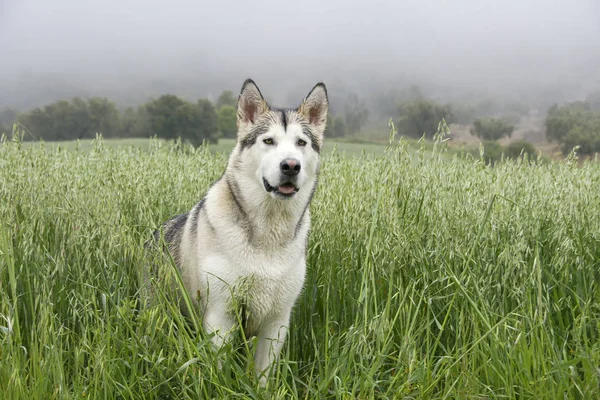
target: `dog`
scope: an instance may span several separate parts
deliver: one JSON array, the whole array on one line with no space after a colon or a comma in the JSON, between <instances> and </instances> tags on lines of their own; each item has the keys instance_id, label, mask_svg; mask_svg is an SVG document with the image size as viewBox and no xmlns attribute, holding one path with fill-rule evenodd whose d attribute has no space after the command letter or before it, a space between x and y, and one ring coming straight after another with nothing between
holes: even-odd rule
<instances>
[{"instance_id":1,"label":"dog","mask_svg":"<svg viewBox=\"0 0 600 400\"><path fill-rule=\"evenodd\" d=\"M326 87L322 82L315 85L297 109L271 108L252 79L244 81L237 103L237 139L222 177L211 186L204 198L187 213L176 216L162 225L163 238L178 268L187 291L201 314L205 331L212 336L212 344L218 348L231 341L233 332L237 326L235 307L243 307L243 329L247 337L257 336L254 365L261 386L265 386L272 366L278 357L286 337L293 306L302 290L306 271L306 251L310 225L309 205L317 186L320 153L322 149L329 105Z\"/></svg>"}]
</instances>

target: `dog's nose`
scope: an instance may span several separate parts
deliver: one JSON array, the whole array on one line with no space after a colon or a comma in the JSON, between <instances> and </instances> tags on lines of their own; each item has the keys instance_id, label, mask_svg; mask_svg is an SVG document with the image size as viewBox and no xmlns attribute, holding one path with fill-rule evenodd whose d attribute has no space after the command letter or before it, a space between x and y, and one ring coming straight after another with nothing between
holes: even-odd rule
<instances>
[{"instance_id":1,"label":"dog's nose","mask_svg":"<svg viewBox=\"0 0 600 400\"><path fill-rule=\"evenodd\" d=\"M301 165L299 160L292 158L287 158L280 163L280 168L282 173L288 176L297 176L301 169Z\"/></svg>"}]
</instances>

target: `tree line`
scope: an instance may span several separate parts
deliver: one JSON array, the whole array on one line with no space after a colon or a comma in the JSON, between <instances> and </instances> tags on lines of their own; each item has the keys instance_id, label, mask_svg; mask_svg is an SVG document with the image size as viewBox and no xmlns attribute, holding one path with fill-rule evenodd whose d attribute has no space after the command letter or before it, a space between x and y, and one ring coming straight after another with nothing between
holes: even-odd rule
<instances>
[{"instance_id":1,"label":"tree line","mask_svg":"<svg viewBox=\"0 0 600 400\"><path fill-rule=\"evenodd\" d=\"M585 100L560 105L556 104L550 107L547 112L545 122L546 139L559 143L564 154L569 154L577 145L579 154L588 155L600 152L600 91L590 94ZM443 119L449 124L455 122L465 123L467 118L464 109L451 104L442 104L418 95L413 98L399 103L398 110L399 117L396 123L400 134L418 138L424 135L428 138L432 138L437 131L439 122ZM504 108L510 112L500 115L496 113L479 116L469 113L468 122L471 126L471 134L485 141L496 141L504 137L511 137L515 125L521 117L525 116L529 110L518 103Z\"/></svg>"},{"instance_id":2,"label":"tree line","mask_svg":"<svg viewBox=\"0 0 600 400\"><path fill-rule=\"evenodd\" d=\"M16 122L25 133L24 140L35 140L56 141L80 139L93 139L99 133L108 138L146 138L152 136L167 139L175 139L180 138L197 146L204 141L214 142L219 136L230 135L233 123L233 135L235 135L235 107L231 105L231 100L235 105L235 99L219 98L221 102L229 100L228 104L213 103L206 99L200 99L195 102L190 102L173 95L167 94L151 100L135 108L118 109L115 103L105 98L94 97L86 99L76 97L69 101L60 100L39 108L20 114L12 113L12 122ZM10 119L5 115L5 121Z\"/></svg>"},{"instance_id":3,"label":"tree line","mask_svg":"<svg viewBox=\"0 0 600 400\"><path fill-rule=\"evenodd\" d=\"M94 139L99 132L106 138L146 138L154 136L167 140L181 139L197 147L205 141L214 143L220 138L235 138L237 130L236 109L237 99L230 90L222 92L214 104L209 99L200 99L195 102L188 101L171 94L166 94L139 106L119 109L115 103L106 98L94 97L86 99L76 97L69 101L63 99L21 114L7 108L0 112L0 134L12 132L13 123L17 123L20 130L25 132L24 140L63 141L81 139ZM330 115L326 134L330 137L341 137L358 132L365 124L368 114L365 106L357 98L346 106L345 117Z\"/></svg>"},{"instance_id":4,"label":"tree line","mask_svg":"<svg viewBox=\"0 0 600 400\"><path fill-rule=\"evenodd\" d=\"M93 139L99 133L108 138L147 138L153 136L165 139L181 139L197 146L204 141L215 142L219 137L234 138L237 132L236 119L236 109L237 99L231 91L225 90L214 103L204 98L192 103L169 93L138 106L120 109L111 100L96 97L85 99L76 97L69 101L62 100L19 114L8 108L0 111L0 133L12 131L12 123L17 122L26 134L24 139L54 141L80 139ZM444 104L424 97L418 87L411 87L396 104L395 119L399 134L417 138L424 136L432 139L442 118L449 124L456 122L471 124L471 134L485 141L496 141L506 136L510 137L518 120L529 113L529 108L521 103L511 103L501 106L484 101L479 104L468 106L461 104ZM558 142L566 154L579 145L579 154L592 154L600 151L600 92L594 92L584 101L551 106L548 111L545 123L546 139ZM356 136L367 126L369 111L363 99L351 92L341 100L343 105L340 110L334 109L328 117L326 135L331 138Z\"/></svg>"}]
</instances>

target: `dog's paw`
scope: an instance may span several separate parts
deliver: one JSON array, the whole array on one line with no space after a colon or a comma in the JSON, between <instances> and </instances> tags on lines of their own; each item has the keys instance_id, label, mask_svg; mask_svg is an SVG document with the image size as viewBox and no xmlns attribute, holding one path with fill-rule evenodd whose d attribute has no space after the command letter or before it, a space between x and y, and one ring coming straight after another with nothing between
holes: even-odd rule
<instances>
[{"instance_id":1,"label":"dog's paw","mask_svg":"<svg viewBox=\"0 0 600 400\"><path fill-rule=\"evenodd\" d=\"M260 376L259 381L259 387L264 388L262 389L266 388L267 382L267 378L264 374Z\"/></svg>"}]
</instances>

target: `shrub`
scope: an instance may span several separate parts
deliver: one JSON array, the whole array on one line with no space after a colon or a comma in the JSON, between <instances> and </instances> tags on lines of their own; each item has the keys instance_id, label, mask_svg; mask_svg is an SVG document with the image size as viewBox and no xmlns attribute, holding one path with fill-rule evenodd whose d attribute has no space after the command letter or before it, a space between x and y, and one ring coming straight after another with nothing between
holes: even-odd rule
<instances>
[{"instance_id":1,"label":"shrub","mask_svg":"<svg viewBox=\"0 0 600 400\"><path fill-rule=\"evenodd\" d=\"M511 137L514 127L501 119L486 117L488 118L479 118L474 121L473 126L471 130L471 134L487 141L495 141L500 139L505 136Z\"/></svg>"},{"instance_id":2,"label":"shrub","mask_svg":"<svg viewBox=\"0 0 600 400\"><path fill-rule=\"evenodd\" d=\"M493 164L502 159L503 149L501 145L495 141L485 141L482 143L483 151L483 158L487 164ZM477 155L479 155L479 150L477 150Z\"/></svg>"},{"instance_id":3,"label":"shrub","mask_svg":"<svg viewBox=\"0 0 600 400\"><path fill-rule=\"evenodd\" d=\"M436 132L440 121L444 118L447 124L454 122L454 117L450 106L439 104L433 101L421 99L416 100L401 104L399 108L400 118L398 122L398 131L412 137L421 137L424 133L427 138L432 138Z\"/></svg>"},{"instance_id":4,"label":"shrub","mask_svg":"<svg viewBox=\"0 0 600 400\"><path fill-rule=\"evenodd\" d=\"M524 140L520 140L518 141L512 142L505 148L504 153L506 157L515 159L520 157L522 155L527 155L528 159L534 160L537 155L537 152L534 146L530 143Z\"/></svg>"},{"instance_id":5,"label":"shrub","mask_svg":"<svg viewBox=\"0 0 600 400\"><path fill-rule=\"evenodd\" d=\"M596 152L600 152L600 112L593 112L589 104L584 102L574 102L562 106L554 105L549 109L545 123L546 127L546 135L548 139L558 141L562 146L562 150L564 154L568 154L575 146L580 146L579 153L584 154L592 154Z\"/></svg>"}]
</instances>

